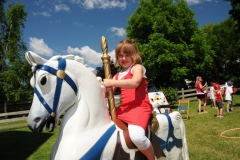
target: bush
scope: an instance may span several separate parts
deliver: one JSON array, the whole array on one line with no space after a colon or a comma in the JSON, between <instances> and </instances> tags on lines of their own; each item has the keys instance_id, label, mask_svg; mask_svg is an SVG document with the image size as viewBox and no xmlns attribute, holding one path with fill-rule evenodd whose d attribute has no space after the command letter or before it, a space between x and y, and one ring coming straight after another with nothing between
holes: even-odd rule
<instances>
[{"instance_id":1,"label":"bush","mask_svg":"<svg viewBox=\"0 0 240 160\"><path fill-rule=\"evenodd\" d=\"M159 90L163 92L168 102L172 107L178 100L179 99L178 92L177 88L167 87L161 87Z\"/></svg>"}]
</instances>

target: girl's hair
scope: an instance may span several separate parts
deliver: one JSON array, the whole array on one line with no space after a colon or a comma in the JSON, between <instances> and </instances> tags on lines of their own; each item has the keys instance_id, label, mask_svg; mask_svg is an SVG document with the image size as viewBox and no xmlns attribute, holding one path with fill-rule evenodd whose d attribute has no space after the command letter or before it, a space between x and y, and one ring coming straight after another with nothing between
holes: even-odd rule
<instances>
[{"instance_id":1,"label":"girl's hair","mask_svg":"<svg viewBox=\"0 0 240 160\"><path fill-rule=\"evenodd\" d=\"M115 49L115 56L116 60L115 62L115 66L119 66L118 59L118 57L122 51L124 54L128 54L132 57L133 61L133 64L140 64L142 63L142 59L140 55L140 52L137 45L134 41L133 39L129 40L121 40L118 44Z\"/></svg>"},{"instance_id":2,"label":"girl's hair","mask_svg":"<svg viewBox=\"0 0 240 160\"><path fill-rule=\"evenodd\" d=\"M203 78L201 76L197 76L196 78L195 87L197 87L197 82L201 80L199 79Z\"/></svg>"},{"instance_id":3,"label":"girl's hair","mask_svg":"<svg viewBox=\"0 0 240 160\"><path fill-rule=\"evenodd\" d=\"M200 80L201 78L201 76L197 76L196 78L196 82Z\"/></svg>"}]
</instances>

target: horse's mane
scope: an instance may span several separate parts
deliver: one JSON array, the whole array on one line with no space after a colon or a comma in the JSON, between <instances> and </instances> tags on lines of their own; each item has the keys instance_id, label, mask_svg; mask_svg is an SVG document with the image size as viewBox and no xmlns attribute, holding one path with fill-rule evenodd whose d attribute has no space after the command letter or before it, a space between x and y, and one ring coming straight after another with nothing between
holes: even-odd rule
<instances>
[{"instance_id":1,"label":"horse's mane","mask_svg":"<svg viewBox=\"0 0 240 160\"><path fill-rule=\"evenodd\" d=\"M95 72L94 68L86 66L88 65L84 63L86 62L85 61L84 58L78 56L72 55L66 55L60 56L62 55L58 55L54 56L48 60L52 61L50 60L55 61L56 61L62 58L70 60L73 60L82 64L91 71L95 74Z\"/></svg>"},{"instance_id":2,"label":"horse's mane","mask_svg":"<svg viewBox=\"0 0 240 160\"><path fill-rule=\"evenodd\" d=\"M82 64L88 69L96 75L95 73L95 69L91 67L88 67L86 63L85 65L85 61L84 58L80 57L81 56L70 55L66 55L60 56L62 55L56 55L49 59L51 61L56 61L62 58L75 61L80 63ZM106 88L105 87L103 84L102 78L100 77L96 77L98 82L100 83L102 91L105 93Z\"/></svg>"}]
</instances>

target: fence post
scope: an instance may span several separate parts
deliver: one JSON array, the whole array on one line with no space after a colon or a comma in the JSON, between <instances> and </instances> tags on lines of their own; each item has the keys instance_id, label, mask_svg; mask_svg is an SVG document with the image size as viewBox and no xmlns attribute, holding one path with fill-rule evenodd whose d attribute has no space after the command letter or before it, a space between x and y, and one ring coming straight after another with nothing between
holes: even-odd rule
<instances>
[{"instance_id":1,"label":"fence post","mask_svg":"<svg viewBox=\"0 0 240 160\"><path fill-rule=\"evenodd\" d=\"M185 99L184 92L184 88L182 88L181 92L182 90L182 99Z\"/></svg>"}]
</instances>

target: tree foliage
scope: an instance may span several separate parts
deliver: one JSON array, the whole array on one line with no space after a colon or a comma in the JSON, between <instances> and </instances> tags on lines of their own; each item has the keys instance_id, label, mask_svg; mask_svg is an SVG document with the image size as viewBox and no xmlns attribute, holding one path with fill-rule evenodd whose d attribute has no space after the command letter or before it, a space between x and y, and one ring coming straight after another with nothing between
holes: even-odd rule
<instances>
[{"instance_id":1,"label":"tree foliage","mask_svg":"<svg viewBox=\"0 0 240 160\"><path fill-rule=\"evenodd\" d=\"M31 70L24 57L24 53L27 49L25 44L22 38L24 26L24 21L25 23L27 17L27 13L24 9L24 4L10 4L7 10L4 9L4 0L0 4L0 63L0 96L2 101L8 101L12 102L28 100L32 97L32 89L30 89L29 81L30 79Z\"/></svg>"},{"instance_id":2,"label":"tree foliage","mask_svg":"<svg viewBox=\"0 0 240 160\"><path fill-rule=\"evenodd\" d=\"M207 36L208 42L212 47L216 55L214 59L215 69L215 74L217 74L218 80L221 84L229 80L231 80L235 82L238 82L240 78L240 61L239 63L240 55L240 35L236 33L238 33L238 28L236 24L237 22L232 18L228 18L228 19L222 22L218 25L216 24L213 28L212 32L210 32Z\"/></svg>"},{"instance_id":3,"label":"tree foliage","mask_svg":"<svg viewBox=\"0 0 240 160\"><path fill-rule=\"evenodd\" d=\"M147 75L150 85L155 85L156 87L173 85L173 83L183 80L184 78L189 79L194 79L198 75L209 75L212 68L212 58L214 53L206 41L204 32L198 29L198 24L194 18L194 13L187 5L186 1L182 0L174 2L170 0L140 0L140 5L128 20L129 25L126 28L127 34L127 38L135 40L138 44L143 60L143 64L147 70Z\"/></svg>"},{"instance_id":4,"label":"tree foliage","mask_svg":"<svg viewBox=\"0 0 240 160\"><path fill-rule=\"evenodd\" d=\"M240 31L240 0L226 0L224 1L230 2L230 3L232 7L231 11L230 9L229 12L229 13L233 19L237 22L236 24L238 27L238 31Z\"/></svg>"}]
</instances>

